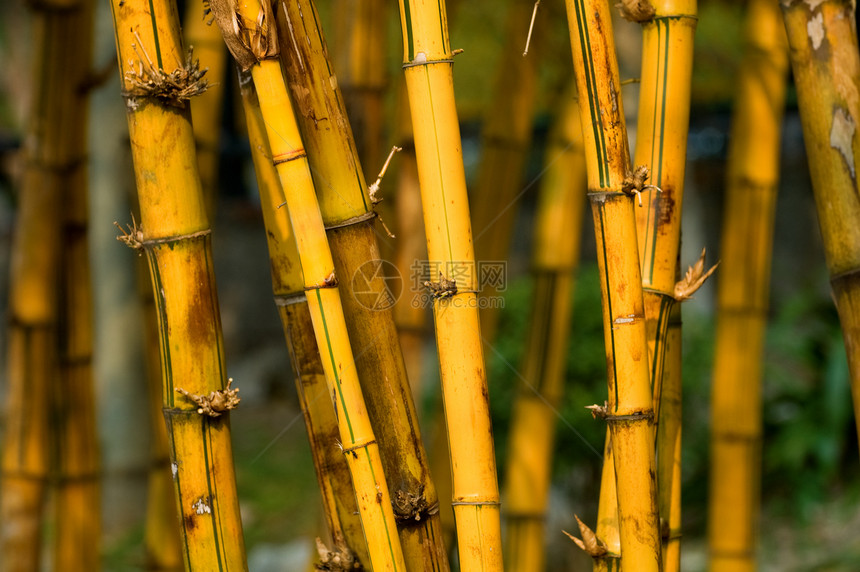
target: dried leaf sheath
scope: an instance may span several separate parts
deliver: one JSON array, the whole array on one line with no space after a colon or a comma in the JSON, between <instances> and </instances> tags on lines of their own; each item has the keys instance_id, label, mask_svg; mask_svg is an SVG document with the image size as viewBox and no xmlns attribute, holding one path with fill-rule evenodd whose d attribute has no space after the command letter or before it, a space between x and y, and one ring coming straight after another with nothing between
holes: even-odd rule
<instances>
[{"instance_id":1,"label":"dried leaf sheath","mask_svg":"<svg viewBox=\"0 0 860 572\"><path fill-rule=\"evenodd\" d=\"M762 432L762 355L769 297L773 231L779 169L780 139L788 63L784 27L776 0L756 0L748 3L745 27L745 50L738 79L729 153L728 173L720 256L722 261L717 290L717 320L714 371L711 393L711 464L708 531L710 565L714 572L755 569L759 510Z\"/></svg>"},{"instance_id":2,"label":"dried leaf sheath","mask_svg":"<svg viewBox=\"0 0 860 572\"><path fill-rule=\"evenodd\" d=\"M321 357L318 350L305 294L300 262L294 235L288 217L282 208L284 194L274 165L256 93L250 75L243 71L239 81L265 225L272 273L273 291L296 376L297 389L304 416L321 493L325 518L336 550L345 561L369 563L368 556L348 466L342 452L330 444L339 442L337 421L327 387Z\"/></svg>"},{"instance_id":3,"label":"dried leaf sheath","mask_svg":"<svg viewBox=\"0 0 860 572\"><path fill-rule=\"evenodd\" d=\"M410 103L426 233L430 268L456 283L456 293L432 299L452 468L454 509L461 567L465 570L502 570L499 500L486 374L477 305L475 263L461 150L461 142L453 92L452 63L444 4L427 0L400 0L400 9L404 51L404 71Z\"/></svg>"},{"instance_id":4,"label":"dried leaf sheath","mask_svg":"<svg viewBox=\"0 0 860 572\"><path fill-rule=\"evenodd\" d=\"M123 91L128 93L133 79L143 72L149 77L187 77L191 84L178 86L178 92L160 90L150 96L139 94L127 97L129 128L141 214L141 227L132 233L147 255L158 314L162 361L164 413L167 424L175 489L182 525L185 566L189 570L245 570L246 566L230 439L228 416L210 417L197 414L198 406L177 392L178 387L199 396L222 390L226 384L217 297L215 290L210 241L187 104L175 94L200 83L185 65L175 8L168 2L125 0L112 2Z\"/></svg>"},{"instance_id":5,"label":"dried leaf sheath","mask_svg":"<svg viewBox=\"0 0 860 572\"><path fill-rule=\"evenodd\" d=\"M607 365L609 405L607 419L611 433L611 448L616 472L619 525L623 570L641 572L661 569L661 557L656 494L656 470L654 450L654 410L649 373L644 310L634 208L636 201L628 194L631 171L608 3L588 0L568 0L567 6L577 90L579 94L589 191L596 235L598 264L600 272Z\"/></svg>"}]
</instances>

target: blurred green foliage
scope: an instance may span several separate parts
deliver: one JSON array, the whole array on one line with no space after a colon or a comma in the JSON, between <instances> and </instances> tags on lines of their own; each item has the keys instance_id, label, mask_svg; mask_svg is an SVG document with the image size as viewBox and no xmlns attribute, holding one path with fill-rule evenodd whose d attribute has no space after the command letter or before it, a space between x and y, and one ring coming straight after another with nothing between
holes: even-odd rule
<instances>
[{"instance_id":1,"label":"blurred green foliage","mask_svg":"<svg viewBox=\"0 0 860 572\"><path fill-rule=\"evenodd\" d=\"M811 290L799 291L771 312L763 357L764 441L762 459L762 501L778 514L789 511L794 518L811 516L818 505L844 488L856 489L860 471L845 352L837 316L831 300ZM606 371L597 268L593 262L582 265L573 295L574 309L567 360L566 393L559 411L554 476L561 483L571 471L585 471L598 476L602 460L591 449L602 452L605 424L593 419L585 406L606 400ZM684 312L684 371L683 468L685 529L698 535L704 532L709 472L709 402L713 360L715 323L711 314ZM511 406L517 386L530 313L532 282L528 276L513 280L508 289L497 340L486 353L490 375L492 407L499 468L505 467L507 436L511 420ZM573 505L593 503L595 498L571 498ZM575 494L596 495L596 482L592 488Z\"/></svg>"}]
</instances>

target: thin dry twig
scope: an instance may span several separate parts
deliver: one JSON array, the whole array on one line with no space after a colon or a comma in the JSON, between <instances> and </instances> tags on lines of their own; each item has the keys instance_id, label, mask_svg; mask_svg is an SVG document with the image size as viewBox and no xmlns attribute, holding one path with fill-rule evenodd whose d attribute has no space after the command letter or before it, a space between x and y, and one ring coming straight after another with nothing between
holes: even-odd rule
<instances>
[{"instance_id":1,"label":"thin dry twig","mask_svg":"<svg viewBox=\"0 0 860 572\"><path fill-rule=\"evenodd\" d=\"M383 200L378 194L382 180L392 159L394 154L402 150L402 147L393 146L375 182L368 187L368 191L371 202L374 206Z\"/></svg>"},{"instance_id":2,"label":"thin dry twig","mask_svg":"<svg viewBox=\"0 0 860 572\"><path fill-rule=\"evenodd\" d=\"M537 13L541 0L536 0L534 6L530 24L527 37L526 43L523 54L523 58L527 55L529 50L530 42L532 36Z\"/></svg>"}]
</instances>

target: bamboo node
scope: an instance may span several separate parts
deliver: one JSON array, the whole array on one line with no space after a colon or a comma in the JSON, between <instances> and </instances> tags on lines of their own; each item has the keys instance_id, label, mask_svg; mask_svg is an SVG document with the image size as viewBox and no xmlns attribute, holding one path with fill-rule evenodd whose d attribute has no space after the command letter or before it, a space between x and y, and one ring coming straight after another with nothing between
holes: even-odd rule
<instances>
[{"instance_id":1,"label":"bamboo node","mask_svg":"<svg viewBox=\"0 0 860 572\"><path fill-rule=\"evenodd\" d=\"M660 193L663 190L654 185L645 185L649 176L649 172L648 167L644 165L640 165L632 172L628 171L622 183L622 192L630 196L636 196L640 207L644 206L640 194L646 190L653 189Z\"/></svg>"},{"instance_id":2,"label":"bamboo node","mask_svg":"<svg viewBox=\"0 0 860 572\"><path fill-rule=\"evenodd\" d=\"M704 247L702 252L696 263L688 268L684 278L675 284L674 291L674 296L676 301L681 302L692 298L692 296L713 273L719 265L720 261L713 265L709 270L705 271L704 267L706 252Z\"/></svg>"},{"instance_id":3,"label":"bamboo node","mask_svg":"<svg viewBox=\"0 0 860 572\"><path fill-rule=\"evenodd\" d=\"M127 228L123 229L121 225L116 221L113 223L119 230L122 234L116 237L117 240L138 251L139 255L141 255L144 247L144 242L143 233L140 227L138 227L132 213L132 224L127 224Z\"/></svg>"},{"instance_id":4,"label":"bamboo node","mask_svg":"<svg viewBox=\"0 0 860 572\"><path fill-rule=\"evenodd\" d=\"M629 21L639 23L644 23L652 20L656 13L655 7L646 0L622 0L615 5L622 17Z\"/></svg>"},{"instance_id":5,"label":"bamboo node","mask_svg":"<svg viewBox=\"0 0 860 572\"><path fill-rule=\"evenodd\" d=\"M581 549L593 558L599 558L605 556L608 552L606 545L596 535L596 534L575 515L580 531L581 539L574 536L566 531L561 531L566 535Z\"/></svg>"},{"instance_id":6,"label":"bamboo node","mask_svg":"<svg viewBox=\"0 0 860 572\"><path fill-rule=\"evenodd\" d=\"M440 270L439 275L440 280L438 282L426 281L422 284L431 291L431 296L435 299L450 297L456 295L458 292L456 281L447 279Z\"/></svg>"},{"instance_id":7,"label":"bamboo node","mask_svg":"<svg viewBox=\"0 0 860 572\"><path fill-rule=\"evenodd\" d=\"M315 569L319 571L338 572L353 570L362 570L361 564L356 559L352 551L348 548L343 540L336 540L334 548L330 550L318 536L316 542L317 551L321 561L315 564Z\"/></svg>"},{"instance_id":8,"label":"bamboo node","mask_svg":"<svg viewBox=\"0 0 860 572\"><path fill-rule=\"evenodd\" d=\"M230 389L233 379L229 378L225 389L211 392L205 396L191 393L182 388L176 388L175 391L181 394L198 405L197 414L206 415L212 417L219 417L222 413L236 408L241 400L238 396L239 389Z\"/></svg>"},{"instance_id":9,"label":"bamboo node","mask_svg":"<svg viewBox=\"0 0 860 572\"><path fill-rule=\"evenodd\" d=\"M129 62L131 69L125 73L125 79L132 86L123 92L129 109L134 110L140 107L139 99L154 99L165 105L184 109L187 101L207 90L210 84L204 77L209 68L200 69L199 60L193 60L193 47L189 47L184 66L177 69L170 73L166 73L155 65L144 48L138 32L133 31L137 42L132 45L138 57L137 68L135 68L133 60Z\"/></svg>"},{"instance_id":10,"label":"bamboo node","mask_svg":"<svg viewBox=\"0 0 860 572\"><path fill-rule=\"evenodd\" d=\"M424 487L420 486L417 494L397 490L392 499L392 503L395 516L399 521L420 521L428 516L437 514L439 510L439 506L438 501L431 506L424 495Z\"/></svg>"}]
</instances>

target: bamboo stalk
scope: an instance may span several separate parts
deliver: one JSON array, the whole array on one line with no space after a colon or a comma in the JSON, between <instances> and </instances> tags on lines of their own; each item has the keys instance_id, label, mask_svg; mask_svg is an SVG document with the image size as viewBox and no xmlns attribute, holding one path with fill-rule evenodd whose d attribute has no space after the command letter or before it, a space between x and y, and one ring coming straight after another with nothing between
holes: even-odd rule
<instances>
[{"instance_id":1,"label":"bamboo stalk","mask_svg":"<svg viewBox=\"0 0 860 572\"><path fill-rule=\"evenodd\" d=\"M194 0L187 3L183 25L185 43L199 60L201 67L207 69L207 76L210 82L210 87L191 102L191 111L200 179L206 201L207 214L211 222L215 217L218 189L218 179L222 117L227 61L227 54L218 26L213 24L211 16L206 13L204 3L199 0Z\"/></svg>"},{"instance_id":2,"label":"bamboo stalk","mask_svg":"<svg viewBox=\"0 0 860 572\"><path fill-rule=\"evenodd\" d=\"M57 293L61 275L61 235L65 202L76 185L79 189L85 179L83 154L86 118L87 75L89 71L89 34L92 28L92 3L61 1L34 4L34 63L33 92L37 96L31 108L25 147L26 162L12 253L9 308L8 358L9 391L0 483L0 520L4 571L27 571L39 569L43 507L50 464L49 443L51 400L59 370L59 333L60 300Z\"/></svg>"},{"instance_id":3,"label":"bamboo stalk","mask_svg":"<svg viewBox=\"0 0 860 572\"><path fill-rule=\"evenodd\" d=\"M385 481L380 454L359 383L352 351L349 343L340 292L320 210L311 179L311 173L279 62L276 26L270 7L256 2L244 2L235 6L219 2L212 5L227 44L241 68L250 70L258 95L274 163L287 198L287 205L298 248L316 340L322 354L327 386L335 405L340 432L341 445L352 475L360 516L368 545L370 564L374 570L404 570L405 565L399 541L388 487ZM239 22L240 33L236 35L234 22Z\"/></svg>"},{"instance_id":4,"label":"bamboo stalk","mask_svg":"<svg viewBox=\"0 0 860 572\"><path fill-rule=\"evenodd\" d=\"M230 440L229 411L239 400L226 384L221 329L212 263L210 235L198 171L187 100L206 87L201 74L182 52L176 8L165 1L119 0L112 3L122 84L128 108L129 131L141 212L141 227L132 229L122 238L131 245L143 249L147 256L158 313L163 379L164 416L167 425L176 498L181 520L183 554L186 570L247 570Z\"/></svg>"},{"instance_id":5,"label":"bamboo stalk","mask_svg":"<svg viewBox=\"0 0 860 572\"><path fill-rule=\"evenodd\" d=\"M577 102L572 89L566 93L545 153L546 171L541 183L535 222L532 270L535 282L531 322L523 370L524 383L520 383L513 407L505 489L507 542L505 559L510 572L544 571L544 538L549 495L557 410L564 392L564 374L571 310L571 292L579 260L581 224L585 201L582 196L585 174L581 127Z\"/></svg>"},{"instance_id":6,"label":"bamboo stalk","mask_svg":"<svg viewBox=\"0 0 860 572\"><path fill-rule=\"evenodd\" d=\"M386 34L385 25L387 18L386 3L382 0L339 0L332 4L334 23L334 38L333 62L346 110L356 137L356 147L366 177L374 177L384 160L383 141L383 108L385 91L388 85L386 55Z\"/></svg>"},{"instance_id":7,"label":"bamboo stalk","mask_svg":"<svg viewBox=\"0 0 860 572\"><path fill-rule=\"evenodd\" d=\"M664 572L680 571L681 537L681 484L682 378L682 360L681 311L680 304L675 303L671 308L665 340L663 377L657 428L657 468L659 512L661 516L661 529Z\"/></svg>"},{"instance_id":8,"label":"bamboo stalk","mask_svg":"<svg viewBox=\"0 0 860 572\"><path fill-rule=\"evenodd\" d=\"M452 468L454 510L457 529L460 564L463 570L502 570L499 500L486 376L477 305L477 284L458 121L454 101L452 70L453 66L444 5L423 0L401 0L400 8L404 50L404 71L410 103L431 273L429 284L433 295L433 306Z\"/></svg>"},{"instance_id":9,"label":"bamboo stalk","mask_svg":"<svg viewBox=\"0 0 860 572\"><path fill-rule=\"evenodd\" d=\"M179 514L176 505L170 459L169 442L162 409L164 404L162 368L160 350L158 317L148 264L144 258L139 258L138 275L138 291L140 295L144 325L144 339L148 396L148 407L152 432L152 441L150 449L150 468L147 479L147 499L144 531L145 565L147 570L184 570Z\"/></svg>"},{"instance_id":10,"label":"bamboo stalk","mask_svg":"<svg viewBox=\"0 0 860 572\"><path fill-rule=\"evenodd\" d=\"M529 30L534 0L516 0L509 5L505 36L495 80L492 102L484 119L482 130L482 152L478 175L472 193L471 211L474 233L476 259L482 263L507 261L522 186L523 173L531 144L535 101L537 93L537 58L535 53L528 57L523 57L523 46ZM480 311L482 336L488 340L493 340L499 314L499 305L489 304ZM502 295L495 283L480 284L482 296L493 299ZM530 48L535 51L536 40ZM541 39L539 33L534 39Z\"/></svg>"},{"instance_id":11,"label":"bamboo stalk","mask_svg":"<svg viewBox=\"0 0 860 572\"><path fill-rule=\"evenodd\" d=\"M338 440L338 425L325 382L324 369L314 336L313 327L305 293L298 250L289 220L279 208L284 196L272 158L257 95L250 77L242 72L239 81L267 236L272 273L273 290L296 375L296 385L307 429L323 503L323 510L337 557L347 565L356 562L367 564L369 560L347 462L341 451L330 445Z\"/></svg>"},{"instance_id":12,"label":"bamboo stalk","mask_svg":"<svg viewBox=\"0 0 860 572\"><path fill-rule=\"evenodd\" d=\"M342 98L328 62L326 46L312 0L283 3L278 15L283 17L282 34L282 59L315 179L322 216L334 259L335 273L348 283L350 295L343 296L343 306L360 382L379 446L386 477L392 498L405 560L410 569L447 570L448 564L439 523L438 500L422 442L416 413L391 308L396 292L389 287L376 238L372 210L379 198L379 181L371 194L366 187Z\"/></svg>"},{"instance_id":13,"label":"bamboo stalk","mask_svg":"<svg viewBox=\"0 0 860 572\"><path fill-rule=\"evenodd\" d=\"M729 155L727 190L721 249L722 268L717 293L717 324L714 373L711 400L711 467L708 527L710 566L713 571L755 570L760 488L762 355L769 295L773 229L779 167L780 134L785 93L788 57L779 9L775 0L755 0L748 5L745 28L745 53L739 76Z\"/></svg>"},{"instance_id":14,"label":"bamboo stalk","mask_svg":"<svg viewBox=\"0 0 860 572\"><path fill-rule=\"evenodd\" d=\"M422 211L420 189L410 113L405 84L401 80L398 92L397 146L403 150L398 154L399 167L396 180L396 219L395 265L401 277L410 281L410 290L402 294L395 304L393 311L408 377L414 398L420 403L423 386L423 350L425 335L428 331L427 318L427 308L421 303L420 286L417 282L416 263L427 258L426 241ZM436 474L437 493L442 480L446 479L450 469L443 474ZM440 510L444 522L446 513L444 505ZM453 513L450 521L453 526ZM448 456L446 449L444 457Z\"/></svg>"},{"instance_id":15,"label":"bamboo stalk","mask_svg":"<svg viewBox=\"0 0 860 572\"><path fill-rule=\"evenodd\" d=\"M643 23L643 53L637 134L634 164L648 166L650 188L642 192L643 208L636 210L640 259L641 263L652 380L654 384L655 410L659 412L660 384L663 378L664 350L669 315L674 304L678 254L680 249L680 229L686 156L687 126L689 122L690 92L694 36L696 24L696 0L688 0L682 3L665 0L653 1L654 15Z\"/></svg>"},{"instance_id":16,"label":"bamboo stalk","mask_svg":"<svg viewBox=\"0 0 860 572\"><path fill-rule=\"evenodd\" d=\"M790 49L790 59L796 86L802 126L831 284L842 328L847 354L856 420L860 423L860 353L857 348L860 337L860 224L860 208L856 167L860 148L855 128L860 118L860 97L856 88L860 82L860 66L855 19L855 6L853 2L828 0L807 5L785 0L782 5Z\"/></svg>"},{"instance_id":17,"label":"bamboo stalk","mask_svg":"<svg viewBox=\"0 0 860 572\"><path fill-rule=\"evenodd\" d=\"M627 571L659 570L661 566L660 538L657 509L653 398L649 376L644 309L636 232L633 194L642 190L642 183L636 181L631 169L608 3L589 0L567 0L567 7L576 82L582 103L581 114L589 192L594 220L601 285L608 377L608 406L603 413L609 424L613 460L615 464L621 550L621 569Z\"/></svg>"},{"instance_id":18,"label":"bamboo stalk","mask_svg":"<svg viewBox=\"0 0 860 572\"><path fill-rule=\"evenodd\" d=\"M640 264L642 272L647 337L655 413L658 423L656 451L658 466L657 478L663 548L673 541L672 553L664 552L664 567L667 571L680 569L680 551L676 549L680 535L680 482L673 481L680 466L673 465L680 428L680 386L674 386L668 390L675 400L670 411L679 418L666 417L661 407L664 391L663 380L670 377L673 384L680 380L680 371L666 371L669 321L674 314L680 322L680 310L676 308L675 287L680 246L680 234L689 116L694 37L697 19L697 1L656 0L651 3L653 14L635 16L622 8L622 15L641 21L643 28L642 67L636 145L633 164L649 166L651 187L642 193L645 207L636 210ZM670 426L669 432L658 429L660 419L666 419ZM668 525L670 521L676 524L675 529ZM681 363L675 359L673 365Z\"/></svg>"},{"instance_id":19,"label":"bamboo stalk","mask_svg":"<svg viewBox=\"0 0 860 572\"><path fill-rule=\"evenodd\" d=\"M94 15L94 3L87 1L82 4L82 10L67 24L76 28L76 42L70 46L80 61L76 62L76 93L73 97L78 108L69 107L70 117L75 124L70 134L74 139L68 142L79 154L76 163L67 175L62 199L63 209L62 237L63 255L59 288L60 302L59 371L52 394L54 400L52 434L57 479L55 497L55 527L53 565L56 570L100 570L101 511L94 509L101 504L100 451L96 425L96 403L93 384L93 306L89 259L88 222L88 179L83 152L87 147L87 117L89 86L85 85L92 54Z\"/></svg>"}]
</instances>

